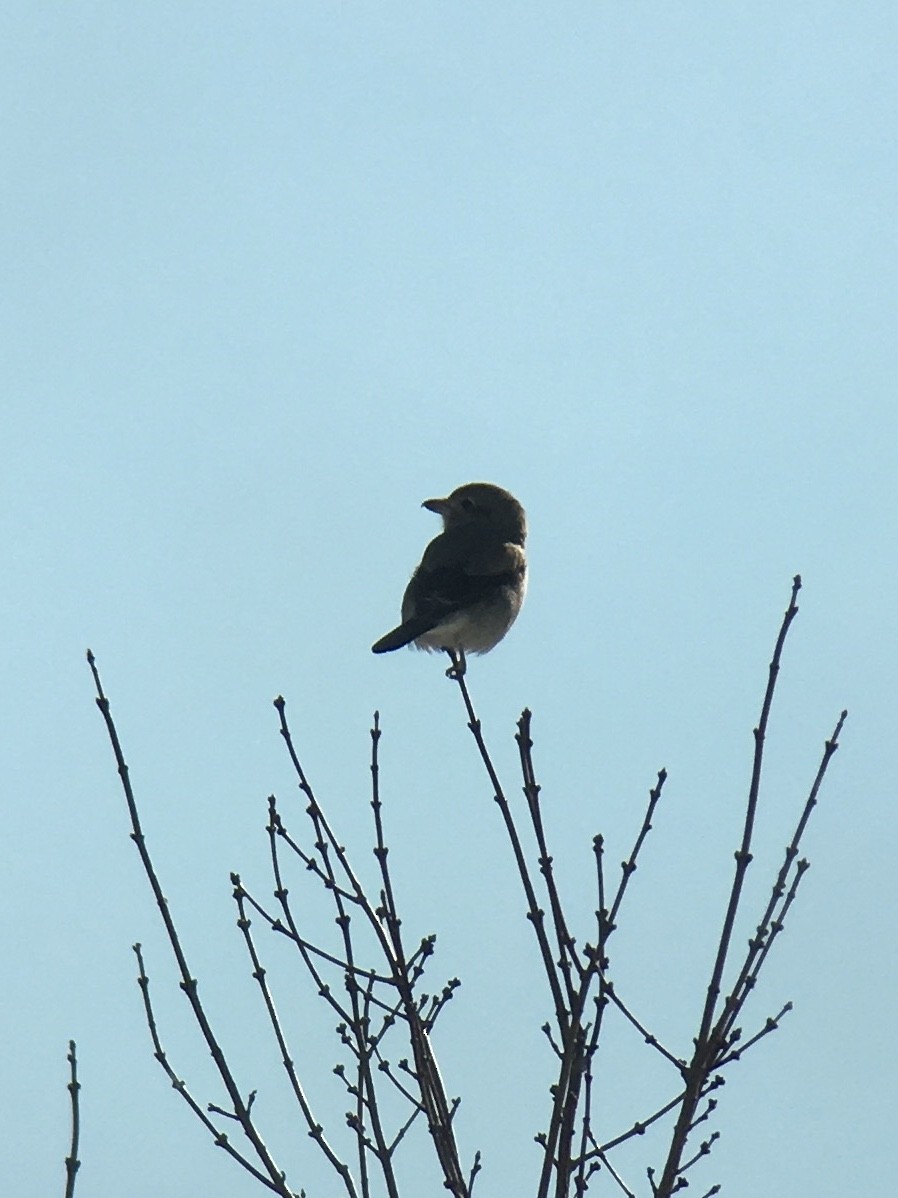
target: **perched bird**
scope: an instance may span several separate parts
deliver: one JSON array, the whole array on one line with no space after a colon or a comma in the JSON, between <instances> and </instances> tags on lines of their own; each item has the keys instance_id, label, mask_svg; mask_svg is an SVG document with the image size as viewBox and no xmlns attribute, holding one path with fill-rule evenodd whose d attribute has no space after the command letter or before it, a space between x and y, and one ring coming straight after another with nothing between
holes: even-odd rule
<instances>
[{"instance_id":1,"label":"perched bird","mask_svg":"<svg viewBox=\"0 0 898 1198\"><path fill-rule=\"evenodd\" d=\"M374 653L388 652L413 643L420 649L449 652L454 664L448 673L459 677L465 672L465 652L487 653L505 636L518 614L526 590L526 563L524 551L526 520L524 509L508 491L489 483L470 483L457 488L447 498L426 500L421 506L442 516L444 530L430 542L404 593L401 611L402 623L371 646Z\"/></svg>"}]
</instances>

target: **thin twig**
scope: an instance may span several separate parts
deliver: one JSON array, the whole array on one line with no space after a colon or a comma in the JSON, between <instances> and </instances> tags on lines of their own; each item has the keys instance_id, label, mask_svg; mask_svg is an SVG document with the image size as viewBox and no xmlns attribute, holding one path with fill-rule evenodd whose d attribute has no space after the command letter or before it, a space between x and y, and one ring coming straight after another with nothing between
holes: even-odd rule
<instances>
[{"instance_id":1,"label":"thin twig","mask_svg":"<svg viewBox=\"0 0 898 1198\"><path fill-rule=\"evenodd\" d=\"M783 1018L793 1009L792 1001L785 1003L777 1015L769 1017L761 1029L747 1040L741 1043L738 1048L731 1051L719 1059L715 1068L722 1068L731 1062L739 1059L746 1051L772 1032L778 1029Z\"/></svg>"},{"instance_id":2,"label":"thin twig","mask_svg":"<svg viewBox=\"0 0 898 1198\"><path fill-rule=\"evenodd\" d=\"M75 1179L81 1163L78 1157L78 1153L80 1133L80 1102L79 1097L81 1087L77 1077L77 1068L76 1045L74 1040L70 1040L67 1058L70 1065L70 1080L67 1086L70 1095L71 1113L71 1138L69 1155L65 1158L66 1178L65 1198L73 1198L75 1187Z\"/></svg>"},{"instance_id":3,"label":"thin twig","mask_svg":"<svg viewBox=\"0 0 898 1198\"><path fill-rule=\"evenodd\" d=\"M585 1038L580 1022L590 980L594 973L590 970L577 991L572 991L565 970L566 955L563 946L558 965L554 961L545 922L545 913L538 903L530 870L508 801L484 740L481 723L475 712L463 671L454 668L448 676L458 683L468 717L468 725L485 768L504 822L528 905L527 915L533 927L545 974L552 996L559 1036L562 1046L558 1081L553 1088L553 1104L548 1131L540 1140L544 1151L537 1198L547 1198L552 1172L557 1169L556 1190L565 1185L570 1166L570 1153L563 1163L557 1146L562 1138L567 1142L574 1133L574 1120L584 1065ZM556 922L562 945L568 937L563 923ZM519 725L527 728L526 711ZM542 854L544 863L548 864L548 852ZM525 766L525 788L528 780ZM522 750L526 745L519 740Z\"/></svg>"},{"instance_id":4,"label":"thin twig","mask_svg":"<svg viewBox=\"0 0 898 1198\"><path fill-rule=\"evenodd\" d=\"M572 967L581 978L585 969L576 950L574 940L569 931L557 886L553 866L553 859L548 850L540 805L540 788L536 780L533 758L533 742L530 732L533 713L525 708L518 722L518 731L515 738L518 745L523 782L523 790L539 852L538 863L545 885L555 931L558 950L558 965L565 983L568 1007L572 1004L574 993L574 980L571 973Z\"/></svg>"},{"instance_id":5,"label":"thin twig","mask_svg":"<svg viewBox=\"0 0 898 1198\"><path fill-rule=\"evenodd\" d=\"M468 726L473 736L493 790L495 800L500 809L512 847L528 906L528 917L534 929L547 980L551 989L557 1024L564 1039L569 1025L569 1016L545 926L545 913L538 904L528 865L506 796L484 741L481 724L475 712L463 673L456 672L452 676L457 683L468 715Z\"/></svg>"},{"instance_id":6,"label":"thin twig","mask_svg":"<svg viewBox=\"0 0 898 1198\"><path fill-rule=\"evenodd\" d=\"M687 1089L677 1120L657 1192L660 1198L669 1198L681 1176L681 1161L690 1129L708 1074L719 1051L719 1047L712 1033L720 990L746 873L751 860L751 845L760 787L766 732L786 637L798 610L796 599L801 586L801 578L797 574L793 580L789 603L783 617L770 664L760 717L754 732L754 750L750 783L741 843L735 855L736 866L706 996L693 1056L687 1074Z\"/></svg>"},{"instance_id":7,"label":"thin twig","mask_svg":"<svg viewBox=\"0 0 898 1198\"><path fill-rule=\"evenodd\" d=\"M471 1195L475 1179L481 1170L481 1154L478 1149L475 1153L471 1169L469 1174L467 1188L469 1196Z\"/></svg>"},{"instance_id":8,"label":"thin twig","mask_svg":"<svg viewBox=\"0 0 898 1198\"><path fill-rule=\"evenodd\" d=\"M684 1175L686 1171L694 1165L701 1159L709 1154L712 1149L713 1145L720 1137L720 1133L716 1131L711 1134L708 1140L702 1142L697 1152L690 1158L683 1163L680 1168L680 1176Z\"/></svg>"},{"instance_id":9,"label":"thin twig","mask_svg":"<svg viewBox=\"0 0 898 1198\"><path fill-rule=\"evenodd\" d=\"M587 1156L602 1156L628 1140L644 1135L647 1129L677 1107L685 1095L685 1091L681 1091L646 1119L637 1121L627 1130L597 1146Z\"/></svg>"},{"instance_id":10,"label":"thin twig","mask_svg":"<svg viewBox=\"0 0 898 1198\"><path fill-rule=\"evenodd\" d=\"M801 585L800 575L796 575L774 648L758 724L754 731L754 752L742 840L735 856L736 866L692 1059L686 1074L686 1092L677 1118L660 1183L650 1182L657 1198L667 1198L685 1183L684 1170L708 1150L711 1140L685 1166L682 1162L687 1140L697 1121L695 1115L700 1100L714 1085L708 1080L711 1070L745 1051L746 1045L733 1049L739 1035L732 1029L775 936L778 932L807 863L799 863L790 892L775 918L787 875L817 796L827 765L837 746L837 738L845 717L843 713L829 742L793 839L774 887L768 906L742 964L737 981L717 1015L722 980L747 870L751 860L751 843L760 790L765 739L786 637L798 611L797 598ZM766 1026L762 1035L772 1030L776 1023ZM748 1043L756 1043L759 1035Z\"/></svg>"},{"instance_id":11,"label":"thin twig","mask_svg":"<svg viewBox=\"0 0 898 1198\"><path fill-rule=\"evenodd\" d=\"M607 937L614 929L618 915L630 878L637 868L637 858L648 834L652 828L652 820L667 777L667 772L663 768L658 772L656 784L650 792L646 813L629 858L621 863L622 875L616 895L606 922L606 933L603 939L603 947Z\"/></svg>"},{"instance_id":12,"label":"thin twig","mask_svg":"<svg viewBox=\"0 0 898 1198\"><path fill-rule=\"evenodd\" d=\"M390 985L391 979L387 976L369 968L357 965L351 966L341 958L318 945L295 933L289 926L285 926L278 917L274 916L248 891L243 891L246 903L266 922L272 931L295 943L309 954L337 968L343 973L351 971L361 983L372 980L383 985ZM316 982L321 978L318 973L314 975Z\"/></svg>"},{"instance_id":13,"label":"thin twig","mask_svg":"<svg viewBox=\"0 0 898 1198\"><path fill-rule=\"evenodd\" d=\"M388 933L392 946L396 985L402 998L422 1101L427 1115L429 1128L444 1175L446 1187L457 1198L468 1198L468 1191L452 1126L452 1115L438 1064L429 1039L427 1027L422 1019L413 994L414 979L410 974L401 934L401 924L388 866L388 849L384 836L379 783L379 762L378 751L380 739L379 713L375 712L371 736L371 804L375 825L375 843L374 854L380 867L383 889L383 906Z\"/></svg>"},{"instance_id":14,"label":"thin twig","mask_svg":"<svg viewBox=\"0 0 898 1198\"><path fill-rule=\"evenodd\" d=\"M637 1198L635 1192L629 1189L606 1155L600 1151L597 1155L601 1164L615 1181L625 1196L625 1198Z\"/></svg>"},{"instance_id":15,"label":"thin twig","mask_svg":"<svg viewBox=\"0 0 898 1198\"><path fill-rule=\"evenodd\" d=\"M604 986L604 992L633 1027L642 1035L644 1042L655 1049L683 1075L687 1068L687 1061L677 1057L662 1045L658 1039L651 1033L647 1029L619 997L613 984L606 980Z\"/></svg>"},{"instance_id":16,"label":"thin twig","mask_svg":"<svg viewBox=\"0 0 898 1198\"><path fill-rule=\"evenodd\" d=\"M604 838L600 833L593 837L593 849L596 866L597 882L598 908L596 912L597 926L597 944L603 945L607 937L608 913L606 904L604 874ZM603 960L601 964L603 968L605 964Z\"/></svg>"},{"instance_id":17,"label":"thin twig","mask_svg":"<svg viewBox=\"0 0 898 1198\"><path fill-rule=\"evenodd\" d=\"M751 844L760 788L765 740L783 650L789 629L798 611L796 599L801 586L801 577L795 575L789 603L785 612L768 671L768 680L758 724L754 731L754 750L751 779L741 845L736 854L736 868L700 1027L698 1040L701 1045L706 1045L714 1016L715 1009L746 872L751 861Z\"/></svg>"},{"instance_id":18,"label":"thin twig","mask_svg":"<svg viewBox=\"0 0 898 1198\"><path fill-rule=\"evenodd\" d=\"M272 1183L271 1179L257 1169L248 1158L232 1145L226 1133L222 1132L208 1116L207 1112L194 1097L183 1080L175 1072L162 1045L150 998L149 981L143 959L141 945L137 942L133 947L139 966L138 982L143 998L146 1022L154 1048L154 1056L169 1079L172 1086L211 1135L216 1146L221 1148L265 1187L286 1198L298 1198L293 1192L287 1189L282 1180L280 1186ZM241 1100L241 1106L248 1111L248 1105Z\"/></svg>"},{"instance_id":19,"label":"thin twig","mask_svg":"<svg viewBox=\"0 0 898 1198\"><path fill-rule=\"evenodd\" d=\"M344 1014L344 1025L348 1033L343 1039L352 1049L358 1073L356 1088L357 1108L348 1123L356 1133L359 1155L360 1183L364 1196L369 1188L364 1148L369 1148L378 1160L390 1198L398 1198L398 1185L392 1165L387 1137L382 1125L376 1097L376 1083L371 1068L372 1049L368 1040L367 1021L364 1015L364 1000L357 979L349 904L360 907L369 925L373 929L391 969L395 971L396 963L392 948L357 876L350 865L345 849L339 842L317 801L298 757L287 722L284 699L280 695L274 702L280 721L280 730L295 770L300 788L308 800L306 810L313 827L318 858L311 858L291 842L302 859L319 874L333 900L336 911L335 921L340 930L346 966L344 982L349 999L350 1010ZM287 895L278 870L276 893L291 929L300 938L287 901ZM275 826L278 837L288 839L279 818ZM364 1132L365 1112L370 1120L371 1139ZM348 891L338 880L337 867L349 885ZM332 1005L338 1005L327 988L327 996ZM306 963L311 969L311 962L304 953Z\"/></svg>"},{"instance_id":20,"label":"thin twig","mask_svg":"<svg viewBox=\"0 0 898 1198\"><path fill-rule=\"evenodd\" d=\"M109 700L104 693L93 653L88 649L87 660L92 673L97 694L96 702L103 718L113 750L131 822L131 836L136 846L165 928L181 977L181 987L187 997L195 1020L208 1047L242 1129L263 1169L259 1176L269 1188L287 1198L291 1198L291 1192L286 1184L284 1172L279 1169L254 1124L238 1086L210 1024L198 994L196 979L192 977L169 907L151 859L141 826L128 768L111 714ZM255 1173L246 1162L245 1166Z\"/></svg>"},{"instance_id":21,"label":"thin twig","mask_svg":"<svg viewBox=\"0 0 898 1198\"><path fill-rule=\"evenodd\" d=\"M420 1114L423 1113L424 1108L418 1103L416 1103L406 1121L398 1130L394 1137L389 1149L391 1157L398 1146Z\"/></svg>"},{"instance_id":22,"label":"thin twig","mask_svg":"<svg viewBox=\"0 0 898 1198\"><path fill-rule=\"evenodd\" d=\"M378 1061L378 1071L383 1074L410 1105L420 1113L427 1113L419 1097L415 1096L408 1087L404 1086L396 1075L391 1063L382 1057L380 1053L376 1051L375 1055Z\"/></svg>"},{"instance_id":23,"label":"thin twig","mask_svg":"<svg viewBox=\"0 0 898 1198\"><path fill-rule=\"evenodd\" d=\"M312 790L299 759L286 718L284 699L279 696L274 703L280 718L280 733L284 740L301 789L308 802L306 810L315 830L315 845L328 890L332 893L338 914L336 921L342 933L344 956L350 968L346 978L352 1013L347 1025L355 1039L355 1056L362 1069L359 1089L365 1089L365 1108L372 1123L373 1143L371 1147L380 1162L391 1198L397 1198L387 1139L381 1127L371 1063L373 1046L368 1038L359 999L349 915L345 905L349 900L360 908L379 943L391 973L391 983L400 995L402 1016L407 1025L416 1068L410 1072L419 1085L431 1135L444 1175L445 1183L453 1198L468 1198L452 1127L451 1111L435 1057L417 1007L413 986L420 975L420 963L411 968L402 944L399 921L387 865L387 850L383 837L378 786L377 745L380 734L377 714L372 732L372 806L375 812L376 854L380 863L384 884L382 909L375 910ZM425 953L419 949L411 960L423 962ZM339 868L342 878L339 883L335 867Z\"/></svg>"},{"instance_id":24,"label":"thin twig","mask_svg":"<svg viewBox=\"0 0 898 1198\"><path fill-rule=\"evenodd\" d=\"M585 1158L591 1131L592 1099L592 1085L593 1081L592 1062L592 1056L587 1053L585 1064L582 1088L583 1100L583 1109L581 1121L579 1159L575 1167L574 1188L575 1194L579 1196L585 1193L588 1185L589 1172Z\"/></svg>"},{"instance_id":25,"label":"thin twig","mask_svg":"<svg viewBox=\"0 0 898 1198\"><path fill-rule=\"evenodd\" d=\"M326 1138L322 1125L315 1118L308 1098L299 1077L284 1034L274 1001L266 980L266 971L262 965L251 931L251 921L246 912L246 893L237 873L232 873L233 896L238 907L238 918L237 925L241 932L253 967L252 975L259 986L267 1013L293 1093L308 1129L308 1134L318 1145L328 1162L342 1180L349 1198L356 1198L356 1188L348 1165L340 1159Z\"/></svg>"},{"instance_id":26,"label":"thin twig","mask_svg":"<svg viewBox=\"0 0 898 1198\"><path fill-rule=\"evenodd\" d=\"M799 851L801 841L813 810L817 803L819 791L831 760L839 746L839 738L848 713L843 709L830 738L825 742L824 749L816 774L791 841L785 850L784 859L774 883L767 906L758 925L756 935L749 944L749 951L723 1011L719 1026L720 1036L725 1037L730 1030L748 993L753 986L774 940L781 930L786 913L791 905L801 878L808 867L808 863L800 861L796 863L796 873L789 892L782 904L779 914L775 914L777 904L783 896L789 871Z\"/></svg>"}]
</instances>

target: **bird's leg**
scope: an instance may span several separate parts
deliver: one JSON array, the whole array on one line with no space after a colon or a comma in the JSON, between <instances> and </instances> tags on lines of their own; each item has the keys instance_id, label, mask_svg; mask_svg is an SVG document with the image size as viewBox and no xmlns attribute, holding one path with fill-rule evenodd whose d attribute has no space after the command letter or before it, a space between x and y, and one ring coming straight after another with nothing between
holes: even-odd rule
<instances>
[{"instance_id":1,"label":"bird's leg","mask_svg":"<svg viewBox=\"0 0 898 1198\"><path fill-rule=\"evenodd\" d=\"M450 657L452 664L446 672L446 676L451 679L457 680L463 677L466 671L466 663L464 649L457 650L446 647L445 650Z\"/></svg>"}]
</instances>

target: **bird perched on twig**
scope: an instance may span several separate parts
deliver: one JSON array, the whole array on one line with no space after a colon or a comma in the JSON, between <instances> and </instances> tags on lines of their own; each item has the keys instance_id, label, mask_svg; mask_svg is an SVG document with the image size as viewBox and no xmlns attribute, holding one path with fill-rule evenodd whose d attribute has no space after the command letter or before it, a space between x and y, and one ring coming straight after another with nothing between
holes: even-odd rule
<instances>
[{"instance_id":1,"label":"bird perched on twig","mask_svg":"<svg viewBox=\"0 0 898 1198\"><path fill-rule=\"evenodd\" d=\"M426 500L421 506L442 516L444 530L430 542L405 591L401 607L402 623L371 646L374 653L385 653L413 643L420 649L448 652L454 665L447 673L458 678L465 673L465 652L487 653L505 636L518 614L526 591L526 561L525 557L526 519L523 507L508 491L489 483L470 483L457 488L447 498Z\"/></svg>"}]
</instances>

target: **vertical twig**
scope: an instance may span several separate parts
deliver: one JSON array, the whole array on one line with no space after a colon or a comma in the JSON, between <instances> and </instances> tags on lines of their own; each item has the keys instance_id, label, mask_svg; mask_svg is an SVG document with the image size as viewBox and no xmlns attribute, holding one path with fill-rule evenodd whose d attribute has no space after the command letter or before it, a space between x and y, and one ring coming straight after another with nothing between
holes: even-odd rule
<instances>
[{"instance_id":1,"label":"vertical twig","mask_svg":"<svg viewBox=\"0 0 898 1198\"><path fill-rule=\"evenodd\" d=\"M349 1166L340 1159L325 1135L322 1125L316 1120L309 1100L296 1069L266 977L266 971L259 957L251 929L251 921L246 911L247 893L242 884L239 873L231 872L233 896L238 908L238 918L237 925L242 935L253 967L252 975L259 987L268 1017L290 1085L307 1127L309 1136L316 1142L327 1160L344 1184L348 1198L356 1198L356 1191Z\"/></svg>"},{"instance_id":2,"label":"vertical twig","mask_svg":"<svg viewBox=\"0 0 898 1198\"><path fill-rule=\"evenodd\" d=\"M741 844L735 854L736 866L692 1059L685 1073L686 1089L673 1132L661 1179L652 1189L659 1198L668 1198L684 1181L683 1173L704 1151L684 1165L683 1155L689 1136L702 1117L697 1115L699 1104L715 1083L711 1075L725 1057L728 1035L735 1017L756 975L750 963L757 949L750 945L748 962L718 1019L716 1015L721 986L746 873L752 859L751 844L761 782L765 739L786 637L798 611L797 598L801 585L801 576L796 574L772 655L759 721L754 731L754 754ZM803 831L823 775L819 770L809 801L800 820L798 834ZM835 750L835 735L824 757L823 769ZM785 870L793 858L787 849ZM842 727L840 719L836 732Z\"/></svg>"},{"instance_id":3,"label":"vertical twig","mask_svg":"<svg viewBox=\"0 0 898 1198\"><path fill-rule=\"evenodd\" d=\"M757 933L749 943L749 949L737 980L732 989L720 1017L718 1039L722 1041L729 1033L744 1001L754 984L776 936L781 929L785 914L794 898L795 890L809 863L800 861L796 862L796 874L791 890L786 895L786 885L790 870L798 855L801 840L812 812L817 803L819 791L830 761L838 748L839 737L848 713L843 710L829 739L825 742L823 755L793 836L785 851L783 862L775 880L767 906L757 927ZM777 914L777 903L781 904Z\"/></svg>"},{"instance_id":4,"label":"vertical twig","mask_svg":"<svg viewBox=\"0 0 898 1198\"><path fill-rule=\"evenodd\" d=\"M463 674L455 673L450 676L457 682L468 714L469 728L473 736L494 792L494 798L501 812L512 847L528 906L528 917L534 929L547 980L551 990L559 1032L563 1039L569 1026L569 1015L545 926L545 912L538 904L527 861L507 799L483 738L481 724L475 712Z\"/></svg>"},{"instance_id":5,"label":"vertical twig","mask_svg":"<svg viewBox=\"0 0 898 1198\"><path fill-rule=\"evenodd\" d=\"M784 615L769 668L767 685L758 724L753 733L755 743L750 786L741 846L735 855L736 867L710 983L708 989L698 1037L699 1043L706 1047L713 1019L745 876L752 857L751 844L760 786L766 733L784 646L789 629L798 611L796 600L801 586L801 576L795 575L790 600Z\"/></svg>"},{"instance_id":6,"label":"vertical twig","mask_svg":"<svg viewBox=\"0 0 898 1198\"><path fill-rule=\"evenodd\" d=\"M457 1198L467 1198L468 1189L452 1127L452 1121L444 1083L413 993L408 964L401 935L401 924L388 867L388 848L384 840L379 782L378 750L380 738L379 713L375 712L371 736L372 811L374 815L376 839L374 854L381 869L383 910L396 962L396 984L402 998L423 1103L431 1133L444 1174L446 1187Z\"/></svg>"},{"instance_id":7,"label":"vertical twig","mask_svg":"<svg viewBox=\"0 0 898 1198\"><path fill-rule=\"evenodd\" d=\"M349 937L349 916L343 904L344 890L338 883L329 852L333 855L348 884L353 899L361 909L380 944L391 973L391 981L400 997L403 1018L408 1026L417 1079L430 1132L443 1173L446 1187L454 1198L467 1198L468 1192L452 1127L450 1106L435 1057L415 999L413 974L403 946L398 915L387 865L388 850L383 837L377 755L380 733L377 715L372 733L372 806L375 815L376 843L374 853L381 867L383 883L382 908L375 910L327 818L317 801L300 762L286 718L284 699L279 695L274 704L280 716L280 729L301 789L308 801L307 812L316 831L316 845L325 867L325 882L338 908L337 922L343 934L345 957L351 973L355 971L352 943ZM370 1067L370 1049L359 1038L356 1052L366 1057L364 1068L370 1100L366 1105L372 1119L378 1159L382 1160L388 1189L394 1198L389 1146L380 1128L373 1077ZM350 1025L355 1035L361 1035L363 1020L351 988L353 1015Z\"/></svg>"},{"instance_id":8,"label":"vertical twig","mask_svg":"<svg viewBox=\"0 0 898 1198\"><path fill-rule=\"evenodd\" d=\"M80 1133L80 1084L77 1077L76 1045L74 1040L70 1040L67 1058L70 1065L70 1080L67 1087L70 1095L71 1109L71 1141L69 1155L65 1158L66 1178L65 1198L73 1198L75 1187L75 1179L81 1163L78 1157L78 1153Z\"/></svg>"},{"instance_id":9,"label":"vertical twig","mask_svg":"<svg viewBox=\"0 0 898 1198\"><path fill-rule=\"evenodd\" d=\"M532 756L533 742L530 734L532 715L530 709L524 709L518 723L518 731L515 738L518 745L523 782L523 790L539 852L538 863L548 895L558 950L557 964L564 980L568 1006L573 1003L575 984L571 968L576 972L578 978L582 978L584 969L577 952L574 940L568 928L553 869L553 859L548 850L542 819L540 804L540 787L536 780L535 769Z\"/></svg>"}]
</instances>

